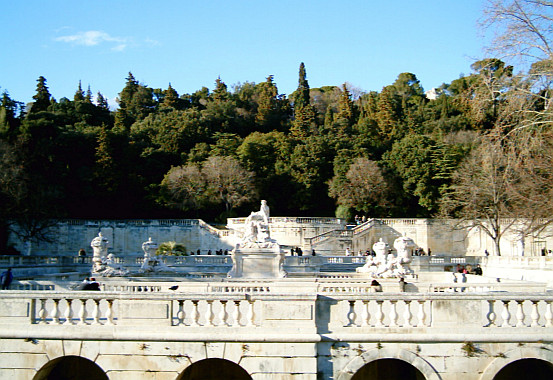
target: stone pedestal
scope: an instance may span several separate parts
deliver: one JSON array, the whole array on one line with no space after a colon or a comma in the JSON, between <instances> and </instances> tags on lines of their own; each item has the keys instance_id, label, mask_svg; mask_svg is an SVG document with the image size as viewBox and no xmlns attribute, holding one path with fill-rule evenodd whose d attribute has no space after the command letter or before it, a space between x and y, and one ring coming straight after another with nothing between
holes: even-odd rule
<instances>
[{"instance_id":1,"label":"stone pedestal","mask_svg":"<svg viewBox=\"0 0 553 380\"><path fill-rule=\"evenodd\" d=\"M287 275L283 268L285 253L281 251L277 243L274 246L266 248L256 247L238 247L232 251L231 255L233 262L233 266L226 276L229 278L258 279L273 278L285 278Z\"/></svg>"}]
</instances>

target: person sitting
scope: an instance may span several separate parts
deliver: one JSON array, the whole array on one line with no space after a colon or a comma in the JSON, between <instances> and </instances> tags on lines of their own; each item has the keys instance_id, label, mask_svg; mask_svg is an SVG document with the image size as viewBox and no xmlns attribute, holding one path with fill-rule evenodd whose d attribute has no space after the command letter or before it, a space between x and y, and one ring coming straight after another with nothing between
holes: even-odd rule
<instances>
[{"instance_id":1,"label":"person sitting","mask_svg":"<svg viewBox=\"0 0 553 380\"><path fill-rule=\"evenodd\" d=\"M373 279L371 283L371 288L372 288L374 292L382 292L382 287L380 283L377 280Z\"/></svg>"}]
</instances>

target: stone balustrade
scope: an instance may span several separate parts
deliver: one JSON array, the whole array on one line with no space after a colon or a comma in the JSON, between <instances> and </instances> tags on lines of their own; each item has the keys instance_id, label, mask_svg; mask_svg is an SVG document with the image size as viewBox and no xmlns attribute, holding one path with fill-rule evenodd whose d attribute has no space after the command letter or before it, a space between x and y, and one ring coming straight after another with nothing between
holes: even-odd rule
<instances>
[{"instance_id":1,"label":"stone balustrade","mask_svg":"<svg viewBox=\"0 0 553 380\"><path fill-rule=\"evenodd\" d=\"M254 327L261 330L244 330L247 334L274 331L291 326L308 334L348 334L356 331L369 333L406 334L431 334L434 329L441 334L439 338L448 341L448 334L459 334L458 326L463 326L463 334L489 334L478 339L498 340L492 331L511 332L518 334L541 331L550 338L553 333L553 296L540 294L446 294L398 293L330 294L311 292L304 294L272 294L262 285L253 285L249 293L241 294L231 290L233 285L224 285L215 293L135 294L108 292L59 292L9 291L0 293L0 331L11 336L30 334L31 330L22 326L35 326L32 333L36 335L55 336L54 326L80 326L79 331L92 338L97 330L87 330L88 326L105 326L131 328L138 340L143 332L174 333L173 328L194 328L198 333L203 328L237 328ZM385 341L392 338L383 335L379 340ZM49 326L48 330L39 330L42 325ZM222 334L219 339L232 339Z\"/></svg>"}]
</instances>

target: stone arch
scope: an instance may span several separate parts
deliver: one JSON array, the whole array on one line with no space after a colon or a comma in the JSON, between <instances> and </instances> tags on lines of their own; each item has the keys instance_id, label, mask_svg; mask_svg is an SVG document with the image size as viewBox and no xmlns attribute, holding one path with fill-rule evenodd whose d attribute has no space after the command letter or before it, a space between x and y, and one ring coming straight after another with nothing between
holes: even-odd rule
<instances>
[{"instance_id":1,"label":"stone arch","mask_svg":"<svg viewBox=\"0 0 553 380\"><path fill-rule=\"evenodd\" d=\"M252 380L252 377L239 365L227 359L211 358L198 361L189 366L178 376L176 380L195 380L199 379L206 380L216 380L220 379L235 380Z\"/></svg>"},{"instance_id":2,"label":"stone arch","mask_svg":"<svg viewBox=\"0 0 553 380\"><path fill-rule=\"evenodd\" d=\"M479 379L484 380L494 380L495 376L504 368L509 365L518 361L528 359L535 359L543 361L550 364L553 368L553 352L546 349L542 349L534 347L521 347L505 352L503 357L496 357L486 368Z\"/></svg>"},{"instance_id":3,"label":"stone arch","mask_svg":"<svg viewBox=\"0 0 553 380\"><path fill-rule=\"evenodd\" d=\"M104 370L91 360L78 356L68 355L51 360L39 369L39 370L32 380L109 380L109 379Z\"/></svg>"},{"instance_id":4,"label":"stone arch","mask_svg":"<svg viewBox=\"0 0 553 380\"><path fill-rule=\"evenodd\" d=\"M410 351L399 348L386 348L376 349L376 348L365 352L350 361L338 375L336 379L339 380L350 380L354 375L358 371L365 365L380 359L395 359L403 361L409 364L418 370L423 375L426 380L441 380L441 378L432 365L416 354Z\"/></svg>"}]
</instances>

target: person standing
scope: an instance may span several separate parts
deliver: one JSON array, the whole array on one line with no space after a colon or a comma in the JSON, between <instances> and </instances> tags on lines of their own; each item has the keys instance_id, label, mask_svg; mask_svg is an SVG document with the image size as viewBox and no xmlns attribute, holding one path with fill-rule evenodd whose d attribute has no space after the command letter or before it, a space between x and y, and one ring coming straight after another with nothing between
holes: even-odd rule
<instances>
[{"instance_id":1,"label":"person standing","mask_svg":"<svg viewBox=\"0 0 553 380\"><path fill-rule=\"evenodd\" d=\"M0 277L0 281L2 290L8 290L10 286L13 279L13 277L12 268L8 268L8 270L2 273Z\"/></svg>"}]
</instances>

